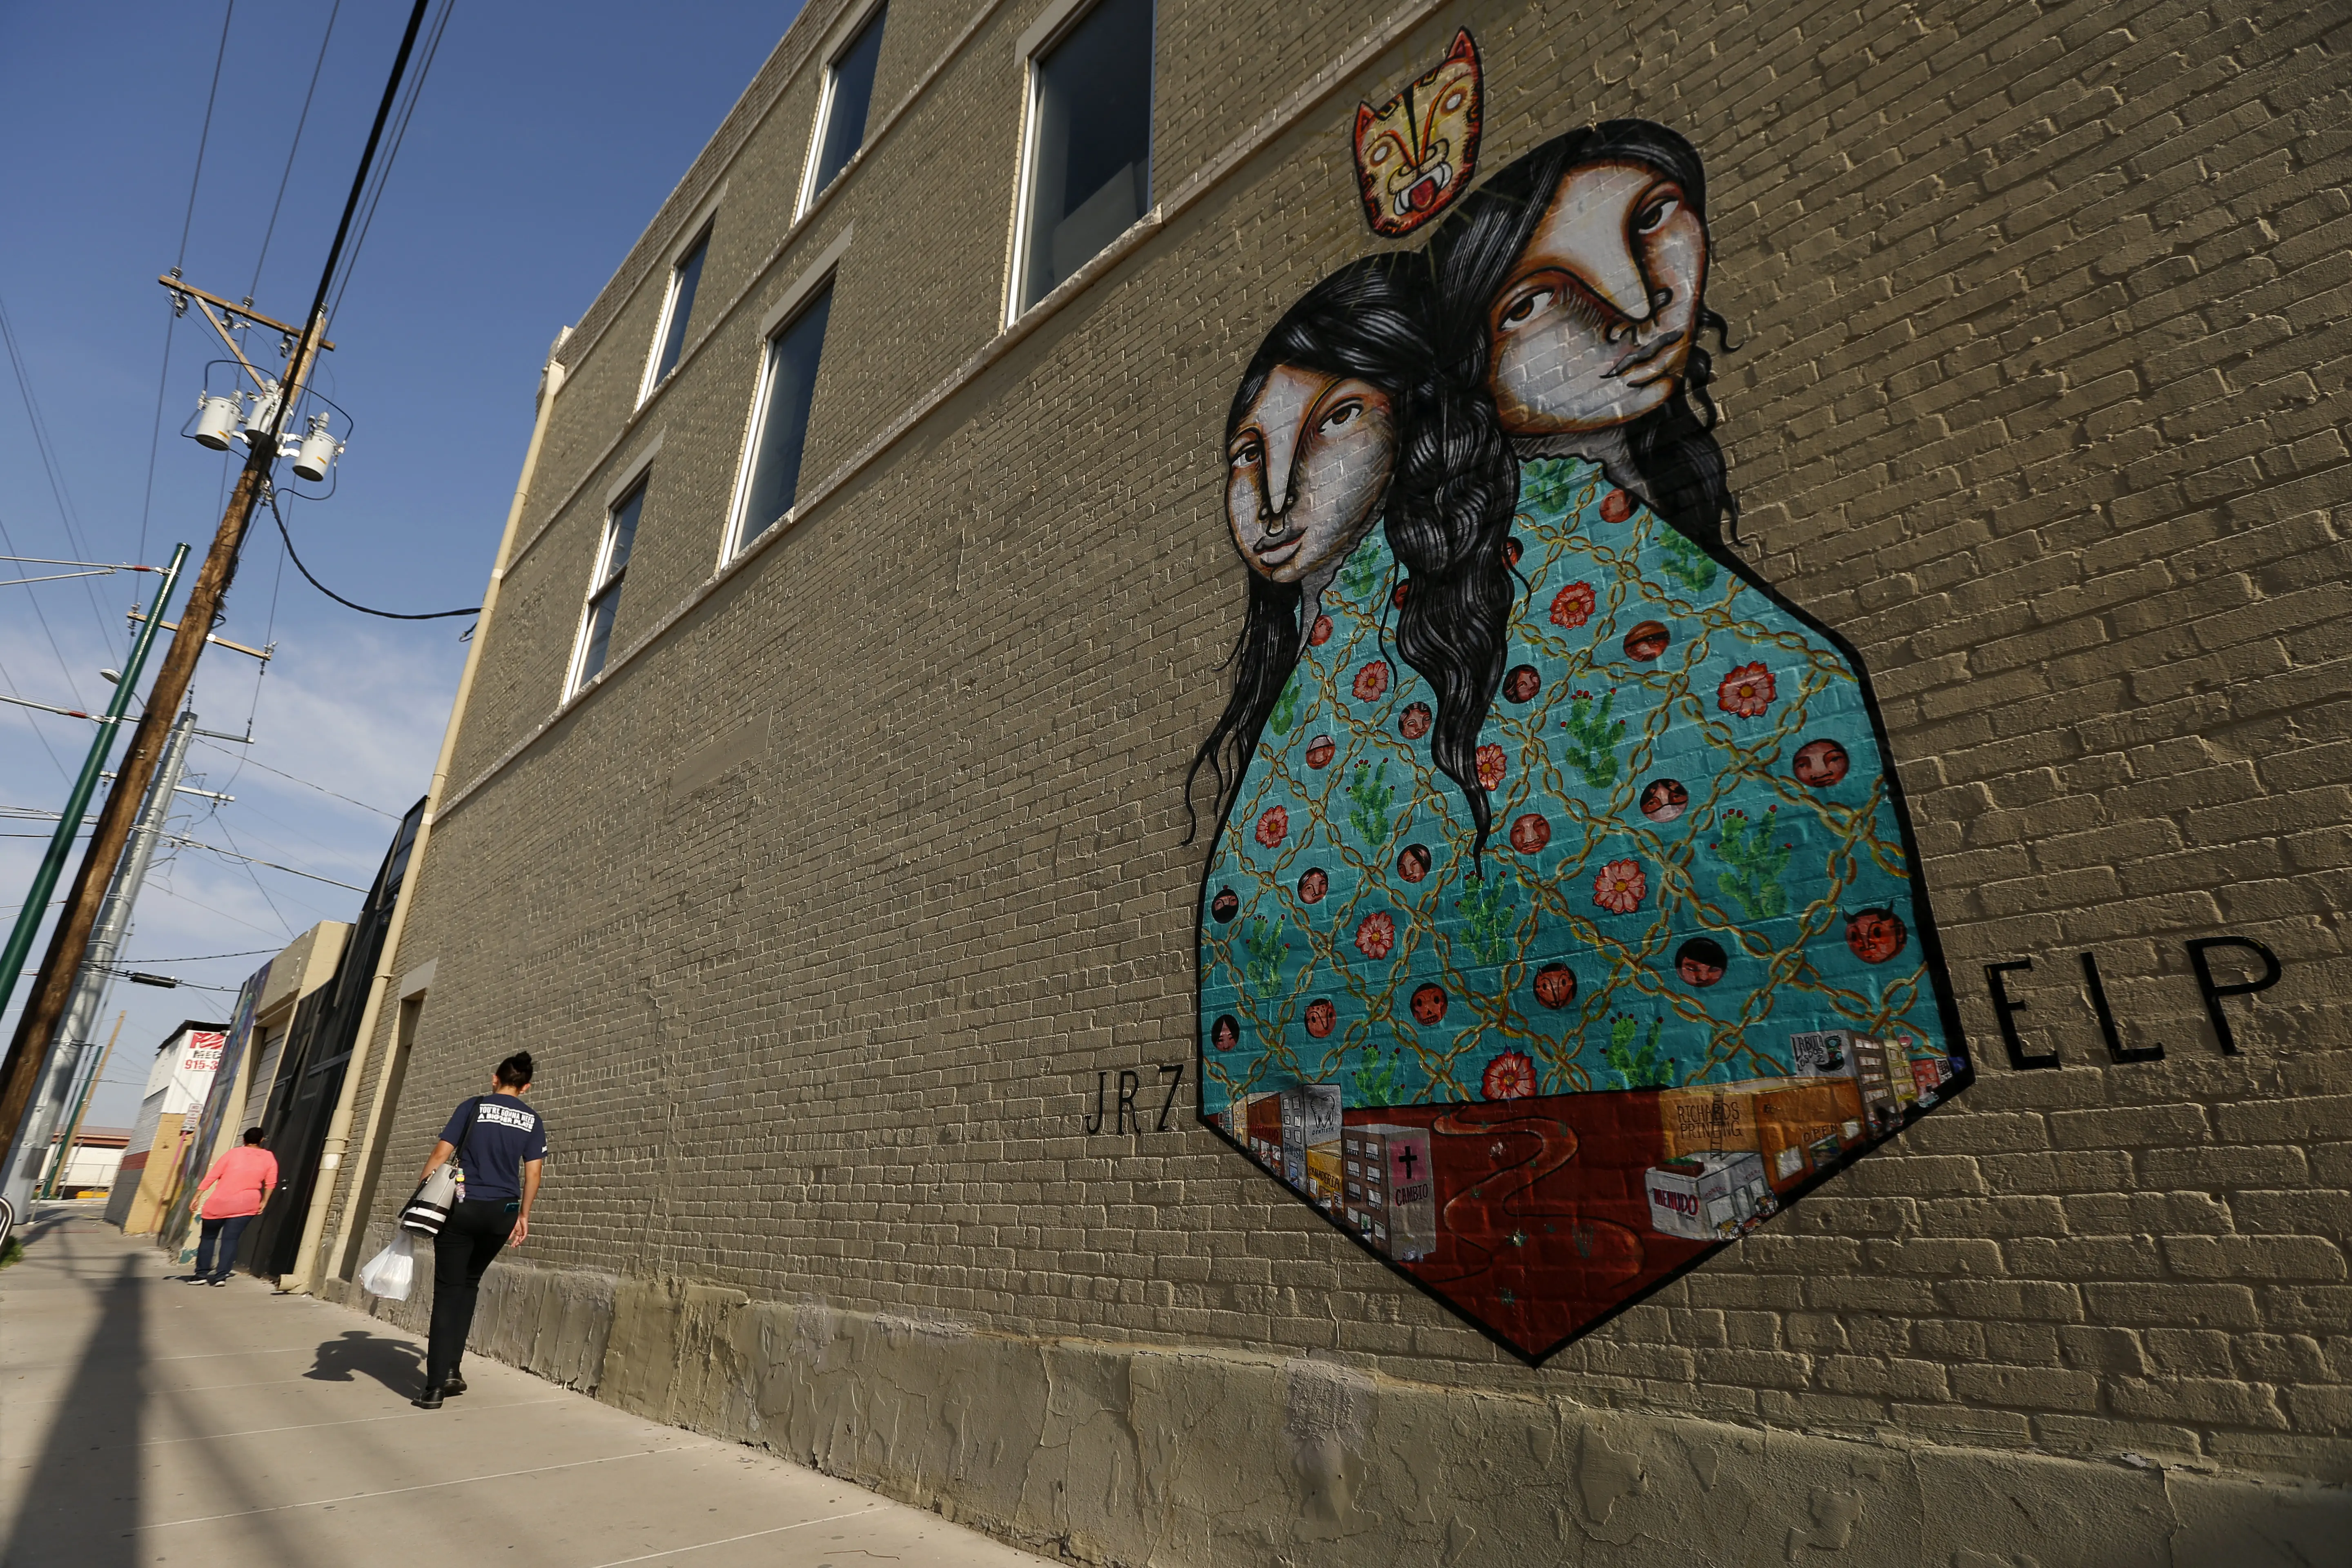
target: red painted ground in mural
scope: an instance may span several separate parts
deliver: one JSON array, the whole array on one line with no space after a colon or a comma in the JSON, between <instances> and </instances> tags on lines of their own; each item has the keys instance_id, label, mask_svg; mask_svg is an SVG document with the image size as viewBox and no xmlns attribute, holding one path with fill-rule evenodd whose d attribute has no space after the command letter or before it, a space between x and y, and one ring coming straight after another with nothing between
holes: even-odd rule
<instances>
[{"instance_id":1,"label":"red painted ground in mural","mask_svg":"<svg viewBox=\"0 0 2352 1568\"><path fill-rule=\"evenodd\" d=\"M1710 1244L1660 1235L1648 1226L1643 1173L1668 1159L1657 1092L1633 1091L1535 1098L1492 1104L1404 1107L1348 1111L1347 1126L1383 1124L1427 1129L1435 1183L1436 1245L1432 1255L1399 1266L1528 1356L1541 1354L1697 1258Z\"/></svg>"}]
</instances>

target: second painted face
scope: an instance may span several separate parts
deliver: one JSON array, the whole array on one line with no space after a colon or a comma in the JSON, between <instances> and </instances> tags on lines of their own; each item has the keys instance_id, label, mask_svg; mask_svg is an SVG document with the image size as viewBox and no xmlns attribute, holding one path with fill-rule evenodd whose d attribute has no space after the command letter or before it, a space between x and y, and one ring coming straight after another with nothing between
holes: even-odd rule
<instances>
[{"instance_id":1,"label":"second painted face","mask_svg":"<svg viewBox=\"0 0 2352 1568\"><path fill-rule=\"evenodd\" d=\"M1695 339L1707 260L1707 230L1679 184L1644 164L1606 161L1574 169L1564 178L1509 278L1489 306L1490 384L1503 425L1514 436L1587 433L1628 422L1663 405L1681 383Z\"/></svg>"},{"instance_id":2,"label":"second painted face","mask_svg":"<svg viewBox=\"0 0 2352 1568\"><path fill-rule=\"evenodd\" d=\"M1361 380L1278 364L1228 439L1227 518L1237 549L1253 571L1277 583L1296 583L1343 561L1376 519L1395 466L1394 419L1388 395Z\"/></svg>"}]
</instances>

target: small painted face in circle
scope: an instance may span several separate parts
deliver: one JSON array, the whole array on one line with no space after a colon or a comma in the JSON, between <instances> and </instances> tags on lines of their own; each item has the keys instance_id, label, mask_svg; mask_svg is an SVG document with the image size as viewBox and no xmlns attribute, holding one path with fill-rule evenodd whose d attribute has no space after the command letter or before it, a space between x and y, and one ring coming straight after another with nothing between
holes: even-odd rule
<instances>
[{"instance_id":1,"label":"small painted face in circle","mask_svg":"<svg viewBox=\"0 0 2352 1568\"><path fill-rule=\"evenodd\" d=\"M1328 735L1316 737L1309 742L1306 753L1310 767L1319 770L1329 763L1336 752L1336 744Z\"/></svg>"},{"instance_id":2,"label":"small painted face in circle","mask_svg":"<svg viewBox=\"0 0 2352 1568\"><path fill-rule=\"evenodd\" d=\"M1863 962L1874 964L1887 962L1900 953L1907 942L1907 926L1889 909L1878 906L1847 916L1846 937L1849 947Z\"/></svg>"},{"instance_id":3,"label":"small painted face in circle","mask_svg":"<svg viewBox=\"0 0 2352 1568\"><path fill-rule=\"evenodd\" d=\"M1565 178L1489 310L1490 388L1506 431L1519 436L1580 433L1623 425L1664 405L1682 381L1696 338L1709 247L1705 224L1677 183L1643 163L1612 161L1575 168Z\"/></svg>"},{"instance_id":4,"label":"small painted face in circle","mask_svg":"<svg viewBox=\"0 0 2352 1568\"><path fill-rule=\"evenodd\" d=\"M1670 822L1680 816L1687 807L1689 796L1685 788L1677 779L1661 778L1651 781L1643 789L1638 804L1644 816L1654 822Z\"/></svg>"},{"instance_id":5,"label":"small painted face in circle","mask_svg":"<svg viewBox=\"0 0 2352 1568\"><path fill-rule=\"evenodd\" d=\"M1525 546L1517 536L1512 536L1506 540L1505 553L1507 566L1516 569L1523 558Z\"/></svg>"},{"instance_id":6,"label":"small painted face in circle","mask_svg":"<svg viewBox=\"0 0 2352 1568\"><path fill-rule=\"evenodd\" d=\"M1677 951L1675 962L1677 973L1685 983L1702 989L1714 985L1723 978L1727 963L1726 952L1719 943L1709 938L1700 937L1686 941Z\"/></svg>"},{"instance_id":7,"label":"small painted face in circle","mask_svg":"<svg viewBox=\"0 0 2352 1568\"><path fill-rule=\"evenodd\" d=\"M1426 703L1415 702L1407 706L1401 716L1399 725L1400 733L1408 741L1416 741L1426 735L1432 727L1433 712Z\"/></svg>"},{"instance_id":8,"label":"small painted face in circle","mask_svg":"<svg viewBox=\"0 0 2352 1568\"><path fill-rule=\"evenodd\" d=\"M1211 914L1220 922L1230 922L1238 913L1239 899L1232 889L1219 889L1211 901Z\"/></svg>"},{"instance_id":9,"label":"small painted face in circle","mask_svg":"<svg viewBox=\"0 0 2352 1568\"><path fill-rule=\"evenodd\" d=\"M1237 1022L1231 1015L1217 1017L1211 1029L1211 1043L1218 1051L1231 1051L1238 1046L1240 1033Z\"/></svg>"},{"instance_id":10,"label":"small painted face in circle","mask_svg":"<svg viewBox=\"0 0 2352 1568\"><path fill-rule=\"evenodd\" d=\"M1849 754L1843 746L1834 740L1823 738L1809 742L1798 751L1793 763L1794 776L1801 783L1813 787L1827 787L1838 784L1846 776L1850 767Z\"/></svg>"},{"instance_id":11,"label":"small painted face in circle","mask_svg":"<svg viewBox=\"0 0 2352 1568\"><path fill-rule=\"evenodd\" d=\"M1410 1006L1416 1022L1423 1026L1433 1026L1442 1021L1448 1008L1448 997L1444 990L1434 984L1427 984L1416 988L1411 999Z\"/></svg>"},{"instance_id":12,"label":"small painted face in circle","mask_svg":"<svg viewBox=\"0 0 2352 1568\"><path fill-rule=\"evenodd\" d=\"M1566 1007L1577 994L1578 984L1573 972L1564 963L1554 963L1544 967L1536 976L1533 986L1538 1000L1546 1007L1556 1010Z\"/></svg>"},{"instance_id":13,"label":"small painted face in circle","mask_svg":"<svg viewBox=\"0 0 2352 1568\"><path fill-rule=\"evenodd\" d=\"M1431 851L1423 844L1410 844L1400 853L1397 862L1398 872L1409 882L1419 883L1429 874L1433 862Z\"/></svg>"},{"instance_id":14,"label":"small painted face in circle","mask_svg":"<svg viewBox=\"0 0 2352 1568\"><path fill-rule=\"evenodd\" d=\"M1310 905L1319 902L1328 892L1328 877L1320 868L1311 868L1302 874L1297 883L1297 895L1301 901Z\"/></svg>"},{"instance_id":15,"label":"small painted face in circle","mask_svg":"<svg viewBox=\"0 0 2352 1568\"><path fill-rule=\"evenodd\" d=\"M1512 668L1505 676L1501 689L1507 700L1515 703L1525 703L1533 700L1541 690L1541 678L1533 666L1522 664Z\"/></svg>"},{"instance_id":16,"label":"small painted face in circle","mask_svg":"<svg viewBox=\"0 0 2352 1568\"><path fill-rule=\"evenodd\" d=\"M1514 849L1522 854L1533 855L1544 849L1552 835L1549 821L1539 814L1528 813L1517 817L1509 828L1508 838Z\"/></svg>"},{"instance_id":17,"label":"small painted face in circle","mask_svg":"<svg viewBox=\"0 0 2352 1568\"><path fill-rule=\"evenodd\" d=\"M1623 639L1623 650L1630 658L1642 662L1654 661L1664 654L1670 643L1670 635L1664 624L1654 621L1643 621L1635 626Z\"/></svg>"},{"instance_id":18,"label":"small painted face in circle","mask_svg":"<svg viewBox=\"0 0 2352 1568\"><path fill-rule=\"evenodd\" d=\"M1378 514L1394 468L1395 440L1389 395L1360 380L1278 364L1228 438L1227 517L1237 549L1254 572L1278 583L1298 583L1321 569L1335 568L1354 548Z\"/></svg>"},{"instance_id":19,"label":"small painted face in circle","mask_svg":"<svg viewBox=\"0 0 2352 1568\"><path fill-rule=\"evenodd\" d=\"M1329 999L1318 999L1309 1003L1305 1014L1305 1026L1311 1037L1318 1039L1328 1037L1336 1026L1336 1007Z\"/></svg>"}]
</instances>

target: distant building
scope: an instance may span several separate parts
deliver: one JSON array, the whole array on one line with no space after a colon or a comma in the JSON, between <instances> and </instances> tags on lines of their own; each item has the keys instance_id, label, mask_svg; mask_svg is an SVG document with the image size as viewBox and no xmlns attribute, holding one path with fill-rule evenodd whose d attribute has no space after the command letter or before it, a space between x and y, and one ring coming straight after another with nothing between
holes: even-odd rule
<instances>
[{"instance_id":1,"label":"distant building","mask_svg":"<svg viewBox=\"0 0 2352 1568\"><path fill-rule=\"evenodd\" d=\"M128 1235L152 1234L168 1196L168 1191L182 1147L194 1127L193 1112L201 1108L220 1063L226 1024L184 1021L156 1049L137 1120L131 1131L105 1215Z\"/></svg>"},{"instance_id":2,"label":"distant building","mask_svg":"<svg viewBox=\"0 0 2352 1568\"><path fill-rule=\"evenodd\" d=\"M131 1128L84 1126L74 1134L72 1144L58 1178L57 1195L62 1199L85 1198L111 1189L131 1133ZM43 1172L44 1184L57 1165L57 1135L52 1135L52 1154Z\"/></svg>"}]
</instances>

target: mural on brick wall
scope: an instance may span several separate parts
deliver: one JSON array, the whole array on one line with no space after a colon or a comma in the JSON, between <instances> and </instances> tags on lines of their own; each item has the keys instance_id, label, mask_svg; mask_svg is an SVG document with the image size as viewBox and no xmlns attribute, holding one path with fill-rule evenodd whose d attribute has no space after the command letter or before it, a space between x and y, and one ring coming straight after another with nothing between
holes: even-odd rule
<instances>
[{"instance_id":1,"label":"mural on brick wall","mask_svg":"<svg viewBox=\"0 0 2352 1568\"><path fill-rule=\"evenodd\" d=\"M1200 1109L1204 1120L1333 1225L1522 1357L1536 1362L1760 1223L1970 1079L1895 774L1861 663L1850 647L1763 584L1726 542L1738 520L1707 387L1728 326L1709 306L1706 173L1693 146L1664 125L1619 120L1556 138L1461 198L1421 247L1363 258L1309 289L1277 322L1243 374L1227 424L1226 516L1249 585L1229 700L1186 781L1213 786L1220 816L1199 910Z\"/></svg>"}]
</instances>

